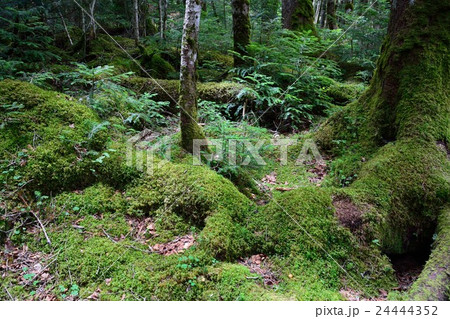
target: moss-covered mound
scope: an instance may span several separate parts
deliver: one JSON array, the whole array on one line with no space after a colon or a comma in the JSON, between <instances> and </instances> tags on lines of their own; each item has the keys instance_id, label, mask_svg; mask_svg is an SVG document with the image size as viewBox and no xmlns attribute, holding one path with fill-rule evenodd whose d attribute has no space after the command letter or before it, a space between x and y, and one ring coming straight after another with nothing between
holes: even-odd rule
<instances>
[{"instance_id":1,"label":"moss-covered mound","mask_svg":"<svg viewBox=\"0 0 450 319\"><path fill-rule=\"evenodd\" d=\"M346 279L347 284L358 290L373 292L373 287L382 287L389 288L393 283L393 271L386 258L382 258L378 248L374 245L365 244L361 238L353 236L349 229L339 224L332 198L340 193L330 188L304 187L277 196L252 219L251 227L256 235L256 239L261 251L268 254L276 254L280 256L289 257L288 260L295 261L297 269L302 269L306 273L318 271L325 280L327 289L339 287L342 277ZM368 274L361 281L357 274L366 273ZM356 284L354 278L358 278Z\"/></svg>"},{"instance_id":2,"label":"moss-covered mound","mask_svg":"<svg viewBox=\"0 0 450 319\"><path fill-rule=\"evenodd\" d=\"M3 158L12 162L9 168L13 168L10 175L15 176L4 176L7 180L27 182L29 188L38 189L45 192L59 192L65 189L74 189L87 186L95 181L103 178L116 185L120 185L130 179L132 171L124 165L124 152L113 147L121 147L112 143L107 133L107 128L93 111L84 105L74 102L72 98L63 94L42 90L33 85L27 83L7 80L0 83L0 102L6 110L1 115L2 128L0 132L0 153ZM12 107L17 104L17 109Z\"/></svg>"},{"instance_id":3,"label":"moss-covered mound","mask_svg":"<svg viewBox=\"0 0 450 319\"><path fill-rule=\"evenodd\" d=\"M158 99L169 101L173 104L178 103L179 93L179 80L159 80L161 79L154 80L146 78L134 77L126 80L123 85L139 93L148 92L158 93ZM198 91L198 97L203 100L212 101L219 103L228 103L236 100L238 93L245 87L241 84L230 82L222 82L218 83L214 82L208 82L206 83L198 83L197 87Z\"/></svg>"},{"instance_id":4,"label":"moss-covered mound","mask_svg":"<svg viewBox=\"0 0 450 319\"><path fill-rule=\"evenodd\" d=\"M359 83L343 83L335 82L327 89L326 94L332 98L332 103L338 105L346 105L351 102L357 99L361 95L365 88L363 84Z\"/></svg>"},{"instance_id":5,"label":"moss-covered mound","mask_svg":"<svg viewBox=\"0 0 450 319\"><path fill-rule=\"evenodd\" d=\"M166 79L169 78L177 78L178 74L175 72L175 68L167 61L161 56L161 52L154 48L150 47L140 47L141 55L140 61L142 65L149 74L153 77ZM142 71L138 73L143 73ZM145 74L142 75L145 76Z\"/></svg>"}]
</instances>

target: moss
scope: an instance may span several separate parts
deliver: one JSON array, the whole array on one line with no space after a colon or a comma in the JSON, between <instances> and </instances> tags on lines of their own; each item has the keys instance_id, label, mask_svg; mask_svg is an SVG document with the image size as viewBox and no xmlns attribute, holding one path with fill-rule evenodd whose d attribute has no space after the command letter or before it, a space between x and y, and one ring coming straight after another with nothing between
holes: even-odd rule
<instances>
[{"instance_id":1,"label":"moss","mask_svg":"<svg viewBox=\"0 0 450 319\"><path fill-rule=\"evenodd\" d=\"M4 104L18 103L25 107L16 114L13 113L14 121L8 122L9 113L3 114L3 119L7 119L8 123L0 131L0 153L3 158L15 158L17 153L26 153L27 160L16 165L16 173L22 176L25 181L29 181L28 187L32 189L38 189L44 192L59 192L63 190L85 187L101 179L119 184L125 181L133 175L122 161L115 162L125 153L110 152L107 131L101 131L94 133L93 128L101 122L97 115L86 106L73 102L73 98L65 95L40 89L33 85L27 83L7 80L0 83L0 102ZM95 160L106 152L111 153L110 158L103 164Z\"/></svg>"},{"instance_id":2,"label":"moss","mask_svg":"<svg viewBox=\"0 0 450 319\"><path fill-rule=\"evenodd\" d=\"M344 230L339 228L335 220L333 220L333 211L330 194L325 191L318 191L318 189L313 187L306 187L283 194L279 196L254 217L255 224L253 226L256 231L261 231L260 235L263 251L267 253L273 253L287 255L294 253L317 254L322 255L321 249L314 243L309 238L307 234L303 229L308 229L308 233L312 234L313 237L328 248L332 247L337 249L329 249L338 255L340 254L345 255L345 251L350 243L349 236ZM278 203L284 203L281 207ZM295 222L301 222L300 226Z\"/></svg>"},{"instance_id":3,"label":"moss","mask_svg":"<svg viewBox=\"0 0 450 319\"><path fill-rule=\"evenodd\" d=\"M446 146L449 140L450 101L448 96L449 82L442 79L449 78L448 49L444 46L450 42L449 33L443 31L449 22L443 3L418 1L413 6L407 6L404 12L393 12L389 33L384 45L371 86L358 101L353 102L331 117L322 127L316 135L323 148L337 156L338 169L358 176L345 192L353 195L352 200L370 205L373 218L369 227L375 231L370 236L380 241L383 251L397 254L412 251L424 251L433 233L439 213L450 197L450 183L448 178L450 170ZM426 294L443 293L441 288L436 289L423 285L415 291L420 298L437 298ZM432 261L433 266L424 272L424 278L446 263L439 258ZM436 282L440 285L439 275L435 274ZM392 296L392 298L407 298L404 296Z\"/></svg>"},{"instance_id":4,"label":"moss","mask_svg":"<svg viewBox=\"0 0 450 319\"><path fill-rule=\"evenodd\" d=\"M238 301L255 300L278 300L287 299L285 296L277 295L274 290L266 289L255 283L258 282L254 280L255 274L250 272L248 268L241 265L223 263L209 269L209 275L214 282L213 289L204 291L205 299L210 300Z\"/></svg>"},{"instance_id":5,"label":"moss","mask_svg":"<svg viewBox=\"0 0 450 319\"><path fill-rule=\"evenodd\" d=\"M155 80L150 80L146 78L134 77L129 79L125 80L124 85L138 92L152 92L158 94L157 99L168 101L173 105L178 101L179 95L179 80L163 80L157 79L155 84ZM214 82L209 82L205 83L197 83L197 88L198 98L202 100L213 101L219 103L227 103L236 99L237 94L245 87L242 84L230 82L222 82L218 83Z\"/></svg>"},{"instance_id":6,"label":"moss","mask_svg":"<svg viewBox=\"0 0 450 319\"><path fill-rule=\"evenodd\" d=\"M222 67L229 67L229 68L233 67L233 57L229 55L223 53L219 51L209 50L208 51L202 52L200 56L199 57L199 64L200 66L206 63L216 62L217 63Z\"/></svg>"},{"instance_id":7,"label":"moss","mask_svg":"<svg viewBox=\"0 0 450 319\"><path fill-rule=\"evenodd\" d=\"M132 186L127 189L127 196L132 197L131 204L129 212L135 214L144 214L161 207L171 210L180 214L197 225L204 225L205 218L211 215L221 207L229 211L231 217L235 220L242 220L248 213L251 209L252 205L250 201L234 187L232 183L214 172L205 167L180 164L175 165L170 163L166 163L160 168L156 167L152 175L137 182Z\"/></svg>"},{"instance_id":8,"label":"moss","mask_svg":"<svg viewBox=\"0 0 450 319\"><path fill-rule=\"evenodd\" d=\"M134 62L130 62L128 54L134 56L139 53L138 49L134 40L129 38L114 35L112 40L107 34L98 34L96 38L89 41L87 49L88 53L86 57L89 66L110 65L117 66L118 70L126 72L131 71L139 72L139 69Z\"/></svg>"},{"instance_id":9,"label":"moss","mask_svg":"<svg viewBox=\"0 0 450 319\"><path fill-rule=\"evenodd\" d=\"M162 223L165 232L169 231L172 234L180 235L188 230L190 226L204 228L201 234L203 245L214 257L225 259L231 259L244 254L249 251L249 247L251 243L251 238L242 225L254 209L253 204L228 181L208 168L182 164L175 164L168 163L163 166L155 169L152 175L135 183L127 189L126 195L129 199L128 214L139 215L149 215L154 217ZM174 221L173 225L168 225L168 220ZM220 236L220 241L214 236Z\"/></svg>"},{"instance_id":10,"label":"moss","mask_svg":"<svg viewBox=\"0 0 450 319\"><path fill-rule=\"evenodd\" d=\"M442 300L449 300L450 295L449 284L449 278L448 273L450 258L450 206L448 205L440 212L435 243L433 243L433 250L426 264L424 269L419 277L413 285L408 293L410 298L414 300L427 300L431 301Z\"/></svg>"},{"instance_id":11,"label":"moss","mask_svg":"<svg viewBox=\"0 0 450 319\"><path fill-rule=\"evenodd\" d=\"M381 225L380 235L386 251L399 253L420 247L420 243L426 241L431 235L439 209L448 198L450 194L450 183L445 178L443 167L448 167L446 156L434 143L423 144L413 140L401 140L387 145L379 150L373 158L362 168L358 180L351 186L357 189L366 189L369 194L368 200L374 202L379 207L386 219Z\"/></svg>"},{"instance_id":12,"label":"moss","mask_svg":"<svg viewBox=\"0 0 450 319\"><path fill-rule=\"evenodd\" d=\"M171 78L175 73L175 68L167 61L161 57L161 53L157 50L151 47L147 47L145 48L141 48L141 55L140 61L143 67L149 72L152 77L161 78Z\"/></svg>"},{"instance_id":13,"label":"moss","mask_svg":"<svg viewBox=\"0 0 450 319\"><path fill-rule=\"evenodd\" d=\"M340 83L336 82L326 90L326 94L332 98L332 103L339 105L345 105L357 99L361 95L365 88L363 84L353 83Z\"/></svg>"},{"instance_id":14,"label":"moss","mask_svg":"<svg viewBox=\"0 0 450 319\"><path fill-rule=\"evenodd\" d=\"M207 217L204 228L200 234L200 244L203 249L210 252L214 256L219 259L226 260L234 260L239 257L246 255L251 251L252 235L243 225L235 222L233 220L230 213L225 210L221 210L221 211L211 216Z\"/></svg>"},{"instance_id":15,"label":"moss","mask_svg":"<svg viewBox=\"0 0 450 319\"><path fill-rule=\"evenodd\" d=\"M109 213L124 214L126 210L125 207L126 202L121 193L115 190L111 187L100 183L89 187L81 191L76 191L68 193L63 193L55 197L52 209L57 212L62 212L75 213L79 216L91 215Z\"/></svg>"},{"instance_id":16,"label":"moss","mask_svg":"<svg viewBox=\"0 0 450 319\"><path fill-rule=\"evenodd\" d=\"M314 22L314 11L312 1L308 0L297 0L290 19L290 29L294 31L301 31L299 32L308 31L312 31L313 35L317 35L317 31Z\"/></svg>"},{"instance_id":17,"label":"moss","mask_svg":"<svg viewBox=\"0 0 450 319\"><path fill-rule=\"evenodd\" d=\"M329 289L337 291L341 282L345 278L347 284L359 290L363 287L366 293L375 293L377 288L383 286L388 288L393 286L392 268L388 267L388 261L382 258L376 247L371 247L358 244L358 242L348 230L339 225L334 215L334 208L332 202L332 190L319 189L315 187L305 187L279 195L260 212L252 216L249 227L255 234L259 250L267 254L276 254L286 257L285 263L290 263L294 262L302 271L313 268L320 272L323 281ZM363 273L370 268L369 275L362 279L356 274ZM347 270L343 271L340 265L348 266ZM323 263L328 264L324 269ZM357 283L353 282L356 277Z\"/></svg>"}]
</instances>

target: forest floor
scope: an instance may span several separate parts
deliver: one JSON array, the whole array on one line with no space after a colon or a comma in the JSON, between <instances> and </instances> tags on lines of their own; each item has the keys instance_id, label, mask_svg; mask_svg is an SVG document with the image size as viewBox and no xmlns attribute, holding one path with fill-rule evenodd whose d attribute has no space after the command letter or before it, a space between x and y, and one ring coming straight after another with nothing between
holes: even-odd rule
<instances>
[{"instance_id":1,"label":"forest floor","mask_svg":"<svg viewBox=\"0 0 450 319\"><path fill-rule=\"evenodd\" d=\"M220 139L226 151L230 140L265 141L260 153L265 164L236 165L229 162L212 161L209 165L192 165L193 157L179 148L180 132L168 101L158 101L165 112L164 118L152 118L153 126L144 130L139 121L124 126L124 114L137 113L130 105L139 100L129 91L121 101L116 95L116 87L98 93L99 98L110 101L111 110L79 103L78 94L65 95L50 85L44 90L30 83L6 80L0 83L0 101L6 109L1 131L2 181L2 208L4 215L0 221L5 233L0 269L2 279L1 300L25 300L371 300L402 299L422 268L424 260L409 255L389 257L383 253L376 238L367 241L365 228L371 207L358 207L347 201L341 190L354 178L339 171L341 163L328 155L309 157L299 165L296 161L300 154L311 156L311 139L317 125L294 134L284 134L242 121L234 121L207 103L199 106L208 139ZM138 135L141 153L159 147L152 173L148 174L127 162L129 137ZM220 84L203 89L203 97L233 93L238 84ZM297 143L288 149L287 162L283 163L279 150L272 142L289 138ZM127 84L135 93L142 89L142 78L129 78ZM167 149L171 150L172 157L165 161L160 155ZM238 160L245 160L249 154L238 149ZM124 100L134 98L129 106Z\"/></svg>"}]
</instances>

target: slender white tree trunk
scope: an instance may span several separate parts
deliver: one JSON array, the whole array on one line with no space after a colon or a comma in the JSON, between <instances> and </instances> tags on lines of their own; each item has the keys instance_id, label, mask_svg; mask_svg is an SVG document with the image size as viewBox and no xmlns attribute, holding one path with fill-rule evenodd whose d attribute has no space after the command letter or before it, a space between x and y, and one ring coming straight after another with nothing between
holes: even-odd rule
<instances>
[{"instance_id":1,"label":"slender white tree trunk","mask_svg":"<svg viewBox=\"0 0 450 319\"><path fill-rule=\"evenodd\" d=\"M201 0L186 0L186 5L181 48L180 83L180 100L181 116L180 116L182 140L182 146L186 151L193 152L193 139L204 139L204 135L201 128L197 122L197 94L196 83L197 79L196 70L198 51L198 39L201 11L202 7Z\"/></svg>"},{"instance_id":2,"label":"slender white tree trunk","mask_svg":"<svg viewBox=\"0 0 450 319\"><path fill-rule=\"evenodd\" d=\"M92 35L94 39L96 36L96 30L95 15L94 17L95 13L96 0L93 0L91 3L89 8L90 12L90 26L92 29Z\"/></svg>"},{"instance_id":3,"label":"slender white tree trunk","mask_svg":"<svg viewBox=\"0 0 450 319\"><path fill-rule=\"evenodd\" d=\"M133 18L134 30L134 37L136 42L138 42L140 37L139 26L139 0L133 0L133 13L134 20Z\"/></svg>"}]
</instances>

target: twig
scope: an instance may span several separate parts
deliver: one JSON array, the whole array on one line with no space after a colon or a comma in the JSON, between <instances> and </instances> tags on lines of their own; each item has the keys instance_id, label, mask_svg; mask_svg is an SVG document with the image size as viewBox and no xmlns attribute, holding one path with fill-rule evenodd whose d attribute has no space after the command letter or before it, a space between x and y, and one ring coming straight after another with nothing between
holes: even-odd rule
<instances>
[{"instance_id":1,"label":"twig","mask_svg":"<svg viewBox=\"0 0 450 319\"><path fill-rule=\"evenodd\" d=\"M246 279L254 279L255 280L261 278L259 276L253 277L246 276Z\"/></svg>"},{"instance_id":2,"label":"twig","mask_svg":"<svg viewBox=\"0 0 450 319\"><path fill-rule=\"evenodd\" d=\"M10 293L6 287L5 285L4 288L11 300L14 301L15 300Z\"/></svg>"},{"instance_id":3,"label":"twig","mask_svg":"<svg viewBox=\"0 0 450 319\"><path fill-rule=\"evenodd\" d=\"M42 229L45 236L46 240L50 247L52 244L49 238L44 226L38 216L32 211L31 212L33 215L37 220L41 228Z\"/></svg>"},{"instance_id":4,"label":"twig","mask_svg":"<svg viewBox=\"0 0 450 319\"><path fill-rule=\"evenodd\" d=\"M111 240L112 242L117 243L117 241L115 240L102 228L103 233L107 236L107 238Z\"/></svg>"},{"instance_id":5,"label":"twig","mask_svg":"<svg viewBox=\"0 0 450 319\"><path fill-rule=\"evenodd\" d=\"M150 246L149 248L151 249L147 250L141 249L131 245L124 245L124 247L145 253L154 253L153 249Z\"/></svg>"}]
</instances>

